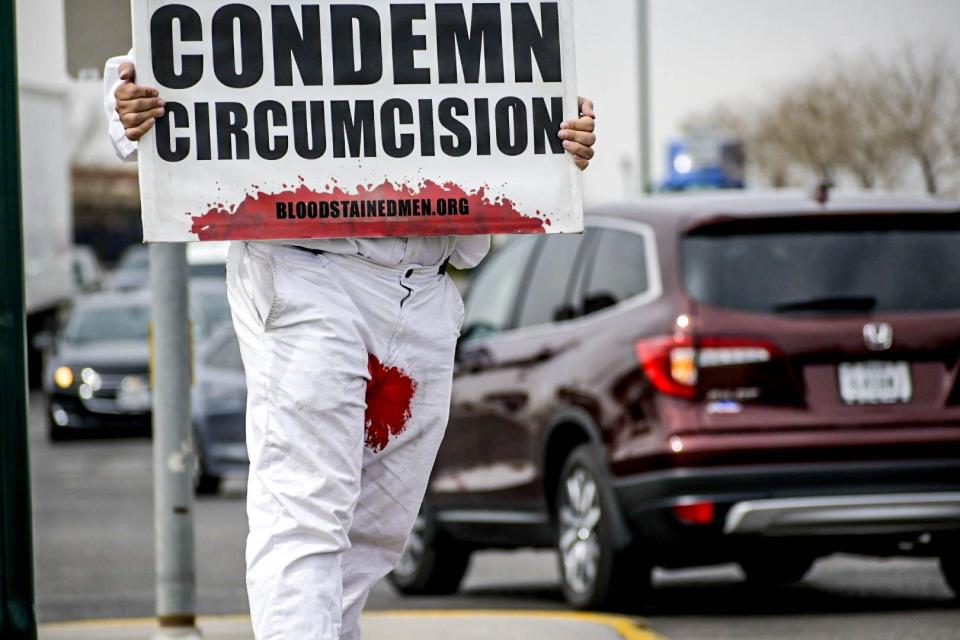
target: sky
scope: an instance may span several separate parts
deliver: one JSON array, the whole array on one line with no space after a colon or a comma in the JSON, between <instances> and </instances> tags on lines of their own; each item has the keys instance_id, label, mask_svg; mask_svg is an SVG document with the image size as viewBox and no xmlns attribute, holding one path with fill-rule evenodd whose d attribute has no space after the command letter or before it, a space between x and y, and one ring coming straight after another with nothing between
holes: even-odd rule
<instances>
[{"instance_id":1,"label":"sky","mask_svg":"<svg viewBox=\"0 0 960 640\"><path fill-rule=\"evenodd\" d=\"M720 103L757 103L796 79L828 66L833 56L894 55L906 44L943 44L960 66L960 46L956 43L960 22L960 0L650 0L650 31L651 153L655 163L654 176L662 176L667 140L679 132L682 121L691 113L703 112ZM597 101L599 136L597 161L584 178L587 204L619 199L637 192L639 128L636 0L576 0L579 91Z\"/></svg>"},{"instance_id":2,"label":"sky","mask_svg":"<svg viewBox=\"0 0 960 640\"><path fill-rule=\"evenodd\" d=\"M654 161L654 177L662 176L667 140L679 133L682 121L691 114L705 111L721 102L755 104L792 81L829 65L834 55L895 55L905 44L944 44L960 66L960 47L956 36L960 26L960 0L650 0L650 26L651 154ZM575 0L579 91L597 102L599 140L595 165L584 175L587 204L615 200L637 194L639 169L638 40L637 0ZM21 81L44 83L65 81L62 2L87 0L18 0ZM96 156L112 157L108 145ZM95 90L86 92L97 110Z\"/></svg>"}]
</instances>

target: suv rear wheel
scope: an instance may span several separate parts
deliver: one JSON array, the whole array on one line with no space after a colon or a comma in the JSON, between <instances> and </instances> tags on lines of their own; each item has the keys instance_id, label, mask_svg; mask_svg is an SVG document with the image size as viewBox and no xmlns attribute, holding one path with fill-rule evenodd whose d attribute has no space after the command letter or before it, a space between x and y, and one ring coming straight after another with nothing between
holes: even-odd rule
<instances>
[{"instance_id":1,"label":"suv rear wheel","mask_svg":"<svg viewBox=\"0 0 960 640\"><path fill-rule=\"evenodd\" d=\"M387 578L398 591L406 595L447 595L455 593L458 589L468 566L471 553L471 549L447 538L438 532L430 505L425 502L408 537L397 566Z\"/></svg>"},{"instance_id":2,"label":"suv rear wheel","mask_svg":"<svg viewBox=\"0 0 960 640\"><path fill-rule=\"evenodd\" d=\"M555 501L558 526L558 546L562 586L565 598L572 606L582 609L619 609L637 607L651 587L652 566L634 546L617 550L614 537L613 516L615 505L613 495L603 481L603 475L588 444L573 450L561 472Z\"/></svg>"}]
</instances>

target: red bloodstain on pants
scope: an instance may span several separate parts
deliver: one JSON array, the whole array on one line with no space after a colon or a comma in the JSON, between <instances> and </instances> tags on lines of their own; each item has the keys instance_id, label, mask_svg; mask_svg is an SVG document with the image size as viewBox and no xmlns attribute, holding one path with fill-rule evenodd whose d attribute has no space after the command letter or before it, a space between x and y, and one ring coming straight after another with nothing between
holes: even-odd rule
<instances>
[{"instance_id":1,"label":"red bloodstain on pants","mask_svg":"<svg viewBox=\"0 0 960 640\"><path fill-rule=\"evenodd\" d=\"M411 405L416 389L416 383L405 373L397 367L384 366L376 356L371 354L368 359L368 368L370 376L367 386L365 424L366 447L375 452L380 452L386 448L391 437L400 435L405 429L408 421L411 417Z\"/></svg>"}]
</instances>

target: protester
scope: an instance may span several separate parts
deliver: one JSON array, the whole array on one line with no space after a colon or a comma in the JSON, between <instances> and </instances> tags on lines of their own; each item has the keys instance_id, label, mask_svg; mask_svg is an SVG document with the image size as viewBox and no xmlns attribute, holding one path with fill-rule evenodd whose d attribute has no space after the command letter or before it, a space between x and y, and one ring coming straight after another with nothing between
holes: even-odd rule
<instances>
[{"instance_id":1,"label":"protester","mask_svg":"<svg viewBox=\"0 0 960 640\"><path fill-rule=\"evenodd\" d=\"M227 264L228 293L247 377L247 446L249 451L247 581L254 632L258 640L359 639L359 615L372 586L394 568L417 515L448 418L455 346L463 318L462 300L446 272L448 263L462 269L475 267L489 250L489 236L325 239L282 242L233 242ZM156 89L137 85L132 54L108 60L105 72L105 104L112 141L123 160L135 159L138 141L165 114L164 101ZM558 134L578 167L585 170L594 154L594 113L591 101L580 99L580 118L565 123Z\"/></svg>"}]
</instances>

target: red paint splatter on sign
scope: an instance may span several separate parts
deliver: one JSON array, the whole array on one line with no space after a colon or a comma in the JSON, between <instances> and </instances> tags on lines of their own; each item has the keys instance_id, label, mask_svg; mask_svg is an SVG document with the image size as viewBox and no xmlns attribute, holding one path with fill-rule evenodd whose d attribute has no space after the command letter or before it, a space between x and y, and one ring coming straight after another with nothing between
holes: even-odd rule
<instances>
[{"instance_id":1,"label":"red paint splatter on sign","mask_svg":"<svg viewBox=\"0 0 960 640\"><path fill-rule=\"evenodd\" d=\"M365 441L366 448L378 453L386 448L391 437L397 436L404 431L411 416L412 400L417 388L416 382L398 367L385 367L376 356L370 355L368 359L368 369L371 377L368 383L366 392Z\"/></svg>"},{"instance_id":2,"label":"red paint splatter on sign","mask_svg":"<svg viewBox=\"0 0 960 640\"><path fill-rule=\"evenodd\" d=\"M488 196L486 186L471 193L454 183L438 184L428 180L419 187L396 186L386 180L382 185L359 186L354 194L335 186L327 192L317 192L303 185L275 194L268 194L261 191L249 195L233 209L217 204L201 215L192 215L192 231L202 240L257 239L281 239L345 237L425 236L506 233L544 233L544 219L523 215L509 198L495 198ZM340 208L357 205L376 206L380 202L428 202L433 215L426 216L326 217L319 217L321 208L337 203ZM315 217L291 217L278 219L278 203L295 210L298 202L309 206ZM452 202L468 204L469 216L454 212L436 216L442 206L446 207Z\"/></svg>"}]
</instances>

